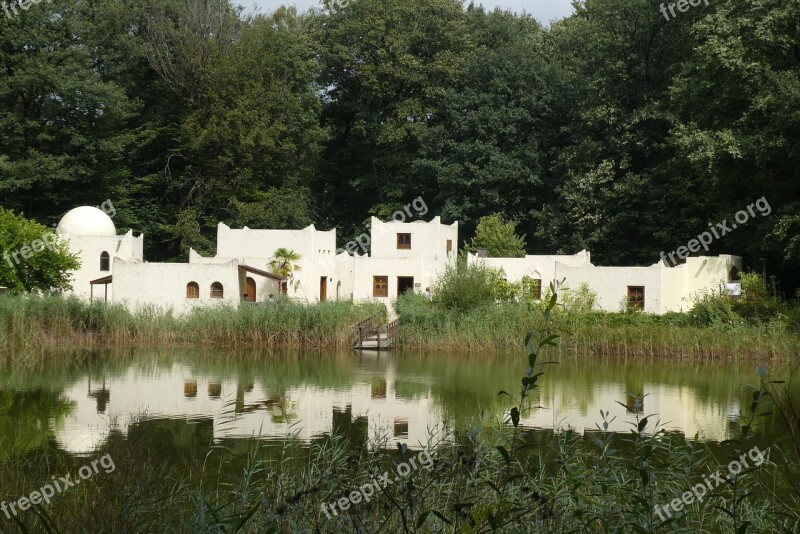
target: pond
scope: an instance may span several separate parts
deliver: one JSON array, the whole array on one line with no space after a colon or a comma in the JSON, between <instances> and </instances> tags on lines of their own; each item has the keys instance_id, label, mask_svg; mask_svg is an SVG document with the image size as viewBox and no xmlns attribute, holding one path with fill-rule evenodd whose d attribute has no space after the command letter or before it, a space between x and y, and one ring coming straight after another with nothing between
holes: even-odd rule
<instances>
[{"instance_id":1,"label":"pond","mask_svg":"<svg viewBox=\"0 0 800 534\"><path fill-rule=\"evenodd\" d=\"M189 447L200 449L213 442L257 439L276 443L291 435L306 443L339 428L370 442L380 435L387 435L389 447L401 442L413 448L425 443L430 432L443 429L468 430L477 424L479 413L497 421L508 405L497 393L504 389L513 394L524 371L525 357L519 354L440 354L321 352L251 354L195 349L164 351L134 350L124 354L94 353L80 364L52 370L8 371L0 374L0 451L6 456L43 449L55 449L74 455L90 455L110 439L126 440L134 432L154 450L174 451ZM522 419L531 433L552 434L552 429L571 427L581 434L597 430L602 410L609 412L610 430L628 432L636 410L634 394L646 393L640 414L658 414L664 429L716 445L738 435L739 409L747 404L750 392L744 384L757 382L757 362L650 361L559 356L556 365L547 366L534 397L536 408ZM761 430L767 443L782 432L776 419L767 418ZM53 362L65 358L60 354L52 354Z\"/></svg>"}]
</instances>

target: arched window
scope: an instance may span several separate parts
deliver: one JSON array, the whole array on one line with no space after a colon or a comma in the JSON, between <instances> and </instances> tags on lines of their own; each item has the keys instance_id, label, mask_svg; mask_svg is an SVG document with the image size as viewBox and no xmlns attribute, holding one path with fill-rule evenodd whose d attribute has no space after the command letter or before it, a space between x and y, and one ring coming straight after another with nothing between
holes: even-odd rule
<instances>
[{"instance_id":1,"label":"arched window","mask_svg":"<svg viewBox=\"0 0 800 534\"><path fill-rule=\"evenodd\" d=\"M110 257L108 253L104 251L104 252L101 253L100 260L100 271L101 271L105 272L110 271Z\"/></svg>"},{"instance_id":2,"label":"arched window","mask_svg":"<svg viewBox=\"0 0 800 534\"><path fill-rule=\"evenodd\" d=\"M733 266L730 271L730 275L729 273L730 278L729 282L739 282L741 278L740 273L737 267Z\"/></svg>"},{"instance_id":3,"label":"arched window","mask_svg":"<svg viewBox=\"0 0 800 534\"><path fill-rule=\"evenodd\" d=\"M199 298L199 285L195 282L190 282L186 287L186 299L195 299Z\"/></svg>"},{"instance_id":4,"label":"arched window","mask_svg":"<svg viewBox=\"0 0 800 534\"><path fill-rule=\"evenodd\" d=\"M211 285L211 298L218 299L222 299L224 295L223 284L216 282Z\"/></svg>"}]
</instances>

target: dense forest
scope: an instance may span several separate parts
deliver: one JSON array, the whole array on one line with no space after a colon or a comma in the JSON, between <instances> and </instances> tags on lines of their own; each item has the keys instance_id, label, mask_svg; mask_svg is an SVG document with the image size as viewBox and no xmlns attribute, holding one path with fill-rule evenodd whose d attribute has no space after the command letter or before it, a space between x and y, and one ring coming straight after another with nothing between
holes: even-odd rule
<instances>
[{"instance_id":1,"label":"dense forest","mask_svg":"<svg viewBox=\"0 0 800 534\"><path fill-rule=\"evenodd\" d=\"M547 28L529 16L465 5L456 0L353 0L344 8L298 14L292 7L254 16L223 0L58 0L38 3L0 20L0 205L51 226L72 206L114 201L117 228L145 232L148 260L185 259L189 247L212 254L217 221L239 227L300 228L313 222L320 228L339 227L340 245L365 229L370 215L385 217L420 195L445 222L460 221L462 239L470 239L481 216L497 213L516 223L531 253L592 251L595 264L650 265L715 224L762 198L772 207L711 244L710 253L738 253L752 269L779 277L783 290L794 290L800 277L800 0L724 0L701 4L666 20L657 0L589 0L575 3L576 14Z\"/></svg>"}]
</instances>

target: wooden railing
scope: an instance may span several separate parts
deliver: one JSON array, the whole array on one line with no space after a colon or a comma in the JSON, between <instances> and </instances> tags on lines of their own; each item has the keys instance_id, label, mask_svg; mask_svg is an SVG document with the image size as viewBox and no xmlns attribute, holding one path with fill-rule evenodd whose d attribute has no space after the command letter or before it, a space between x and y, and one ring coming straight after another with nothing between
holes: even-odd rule
<instances>
[{"instance_id":1,"label":"wooden railing","mask_svg":"<svg viewBox=\"0 0 800 534\"><path fill-rule=\"evenodd\" d=\"M364 340L374 334L374 321L378 316L376 315L363 320L353 326L354 342L354 346L361 347Z\"/></svg>"},{"instance_id":2,"label":"wooden railing","mask_svg":"<svg viewBox=\"0 0 800 534\"><path fill-rule=\"evenodd\" d=\"M392 347L397 347L399 339L398 336L399 322L399 318L390 323L387 327L387 337L391 343Z\"/></svg>"},{"instance_id":3,"label":"wooden railing","mask_svg":"<svg viewBox=\"0 0 800 534\"><path fill-rule=\"evenodd\" d=\"M396 346L398 341L398 330L399 320L395 320L387 325L381 325L379 321L379 316L375 315L364 320L353 326L354 347L361 348L365 340L375 340L377 343L377 347L382 347L382 341L389 341L392 347Z\"/></svg>"}]
</instances>

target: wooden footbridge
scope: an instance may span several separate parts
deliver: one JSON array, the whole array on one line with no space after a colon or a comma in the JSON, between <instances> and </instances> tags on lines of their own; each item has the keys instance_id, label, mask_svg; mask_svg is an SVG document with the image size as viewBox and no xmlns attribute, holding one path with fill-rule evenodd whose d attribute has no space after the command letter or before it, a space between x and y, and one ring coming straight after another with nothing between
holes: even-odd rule
<instances>
[{"instance_id":1,"label":"wooden footbridge","mask_svg":"<svg viewBox=\"0 0 800 534\"><path fill-rule=\"evenodd\" d=\"M389 350L397 347L399 319L391 322L387 325L380 324L379 316L375 315L360 322L353 326L354 345L352 346L357 350Z\"/></svg>"}]
</instances>

